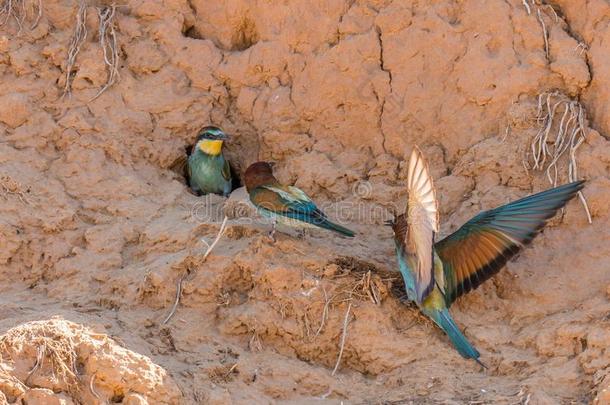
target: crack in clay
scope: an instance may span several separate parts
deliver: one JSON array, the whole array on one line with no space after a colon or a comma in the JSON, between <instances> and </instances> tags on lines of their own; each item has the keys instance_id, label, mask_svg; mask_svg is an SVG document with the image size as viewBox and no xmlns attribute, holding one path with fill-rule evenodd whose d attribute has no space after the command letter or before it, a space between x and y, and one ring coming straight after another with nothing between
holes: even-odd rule
<instances>
[{"instance_id":1,"label":"crack in clay","mask_svg":"<svg viewBox=\"0 0 610 405\"><path fill-rule=\"evenodd\" d=\"M376 25L375 29L379 45L380 46L379 63L381 70L387 73L389 81L388 82L390 88L389 91L389 95L393 94L393 90L392 86L393 82L393 78L391 70L385 67L384 52L383 40L382 35L382 31L380 27ZM383 128L383 116L384 116L386 100L387 96L384 96L380 104L380 110L378 118L378 123L379 129L383 138L381 145L385 153L387 153L386 143L387 141L387 137ZM376 97L379 105L379 96L375 90L374 93Z\"/></svg>"}]
</instances>

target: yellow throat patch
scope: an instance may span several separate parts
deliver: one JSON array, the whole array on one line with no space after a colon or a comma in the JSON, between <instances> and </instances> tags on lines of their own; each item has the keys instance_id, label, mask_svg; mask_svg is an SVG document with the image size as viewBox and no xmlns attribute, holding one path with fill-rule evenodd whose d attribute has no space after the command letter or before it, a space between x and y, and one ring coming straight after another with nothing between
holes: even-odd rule
<instances>
[{"instance_id":1,"label":"yellow throat patch","mask_svg":"<svg viewBox=\"0 0 610 405\"><path fill-rule=\"evenodd\" d=\"M207 140L207 139L199 142L199 149L203 152L209 155L216 156L220 154L222 149L223 141L221 140Z\"/></svg>"}]
</instances>

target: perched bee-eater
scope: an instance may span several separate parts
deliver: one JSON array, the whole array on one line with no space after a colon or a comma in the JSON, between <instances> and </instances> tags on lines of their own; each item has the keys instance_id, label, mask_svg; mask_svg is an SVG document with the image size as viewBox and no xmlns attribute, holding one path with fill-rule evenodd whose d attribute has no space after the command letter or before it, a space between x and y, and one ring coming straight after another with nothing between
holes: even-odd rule
<instances>
[{"instance_id":1,"label":"perched bee-eater","mask_svg":"<svg viewBox=\"0 0 610 405\"><path fill-rule=\"evenodd\" d=\"M469 342L452 319L448 309L457 298L476 288L502 268L504 264L533 239L551 217L582 189L584 181L578 181L532 195L488 211L481 212L452 234L435 243L435 236L439 229L439 210L432 179L419 149L415 148L410 158L407 175L408 202L406 212L388 223L393 229L399 269L403 277L408 299L415 302L422 312L436 323L448 336L459 353L466 358L471 358L482 364L478 359L480 354Z\"/></svg>"},{"instance_id":2,"label":"perched bee-eater","mask_svg":"<svg viewBox=\"0 0 610 405\"><path fill-rule=\"evenodd\" d=\"M212 193L227 196L232 192L232 181L230 169L228 161L224 157L222 151L223 142L227 139L227 135L219 128L214 126L207 126L202 129L198 135L197 142L193 148L188 160L188 167L189 183L192 190L198 195L207 194Z\"/></svg>"},{"instance_id":3,"label":"perched bee-eater","mask_svg":"<svg viewBox=\"0 0 610 405\"><path fill-rule=\"evenodd\" d=\"M273 220L272 230L269 235L273 241L277 222L293 227L304 229L318 227L333 231L348 237L352 237L356 234L351 230L329 221L324 213L318 209L311 199L300 188L281 185L273 175L271 164L265 162L256 162L248 167L244 177L245 183L251 202L256 206L259 213Z\"/></svg>"}]
</instances>

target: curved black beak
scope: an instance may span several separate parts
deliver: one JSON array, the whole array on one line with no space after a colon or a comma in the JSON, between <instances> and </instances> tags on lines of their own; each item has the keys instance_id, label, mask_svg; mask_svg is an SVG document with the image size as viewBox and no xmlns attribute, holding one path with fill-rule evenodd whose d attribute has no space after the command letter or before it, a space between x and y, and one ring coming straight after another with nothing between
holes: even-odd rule
<instances>
[{"instance_id":1,"label":"curved black beak","mask_svg":"<svg viewBox=\"0 0 610 405\"><path fill-rule=\"evenodd\" d=\"M394 224L394 220L386 220L385 222L384 220L384 225L387 226L393 226Z\"/></svg>"}]
</instances>

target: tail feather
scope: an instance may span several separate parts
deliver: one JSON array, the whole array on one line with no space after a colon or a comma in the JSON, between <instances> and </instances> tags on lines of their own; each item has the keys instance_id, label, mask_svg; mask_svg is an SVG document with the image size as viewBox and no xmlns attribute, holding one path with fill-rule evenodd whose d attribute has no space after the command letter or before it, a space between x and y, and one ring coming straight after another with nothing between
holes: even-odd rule
<instances>
[{"instance_id":1,"label":"tail feather","mask_svg":"<svg viewBox=\"0 0 610 405\"><path fill-rule=\"evenodd\" d=\"M434 310L429 313L431 317L443 331L447 334L454 346L462 357L473 359L482 365L478 359L480 357L480 353L472 346L457 326L446 308L439 310Z\"/></svg>"},{"instance_id":2,"label":"tail feather","mask_svg":"<svg viewBox=\"0 0 610 405\"><path fill-rule=\"evenodd\" d=\"M353 237L355 236L355 232L351 230L340 225L334 223L327 220L326 220L318 222L317 220L314 224L325 229L333 231L348 237Z\"/></svg>"}]
</instances>

